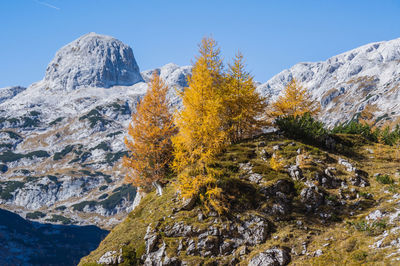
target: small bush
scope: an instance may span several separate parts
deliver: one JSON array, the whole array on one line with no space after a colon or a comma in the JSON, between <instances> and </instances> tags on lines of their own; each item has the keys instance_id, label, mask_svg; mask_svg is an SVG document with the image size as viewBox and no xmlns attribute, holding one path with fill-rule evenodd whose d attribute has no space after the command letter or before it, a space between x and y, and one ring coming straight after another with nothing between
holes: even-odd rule
<instances>
[{"instance_id":1,"label":"small bush","mask_svg":"<svg viewBox=\"0 0 400 266\"><path fill-rule=\"evenodd\" d=\"M394 182L394 181L392 178L391 179L389 175L377 175L376 177L376 181L382 184L393 184Z\"/></svg>"},{"instance_id":2,"label":"small bush","mask_svg":"<svg viewBox=\"0 0 400 266\"><path fill-rule=\"evenodd\" d=\"M63 205L56 207L55 210L60 211L64 211L67 207Z\"/></svg>"},{"instance_id":3,"label":"small bush","mask_svg":"<svg viewBox=\"0 0 400 266\"><path fill-rule=\"evenodd\" d=\"M325 128L323 123L314 119L309 113L304 114L306 115L300 116L290 116L278 117L275 122L279 129L284 132L287 136L292 138L299 139L317 144L323 144L325 138L328 134L328 132Z\"/></svg>"},{"instance_id":4,"label":"small bush","mask_svg":"<svg viewBox=\"0 0 400 266\"><path fill-rule=\"evenodd\" d=\"M369 222L365 220L360 220L358 221L348 223L352 226L352 227L358 231L365 232L367 235L372 236L378 235L382 233L387 227L387 224L385 220L378 220L371 222Z\"/></svg>"},{"instance_id":5,"label":"small bush","mask_svg":"<svg viewBox=\"0 0 400 266\"><path fill-rule=\"evenodd\" d=\"M102 191L108 188L108 186L107 185L103 185L99 187L99 191Z\"/></svg>"},{"instance_id":6,"label":"small bush","mask_svg":"<svg viewBox=\"0 0 400 266\"><path fill-rule=\"evenodd\" d=\"M57 161L58 160L62 159L64 157L74 149L74 145L69 145L65 147L62 151L58 152L55 153L53 157L53 160Z\"/></svg>"},{"instance_id":7,"label":"small bush","mask_svg":"<svg viewBox=\"0 0 400 266\"><path fill-rule=\"evenodd\" d=\"M371 141L376 142L378 141L379 132L375 130L375 132L370 125L366 124L362 124L355 120L352 121L348 123L345 123L341 124L334 127L331 132L334 134L358 134Z\"/></svg>"},{"instance_id":8,"label":"small bush","mask_svg":"<svg viewBox=\"0 0 400 266\"><path fill-rule=\"evenodd\" d=\"M28 213L26 214L26 218L29 219L35 220L41 218L45 217L46 215L45 213L38 211L34 211L36 212Z\"/></svg>"},{"instance_id":9,"label":"small bush","mask_svg":"<svg viewBox=\"0 0 400 266\"><path fill-rule=\"evenodd\" d=\"M68 218L61 215L52 215L52 218L48 219L46 219L46 221L53 222L60 222L65 225L67 224L71 224L72 222L72 220Z\"/></svg>"}]
</instances>

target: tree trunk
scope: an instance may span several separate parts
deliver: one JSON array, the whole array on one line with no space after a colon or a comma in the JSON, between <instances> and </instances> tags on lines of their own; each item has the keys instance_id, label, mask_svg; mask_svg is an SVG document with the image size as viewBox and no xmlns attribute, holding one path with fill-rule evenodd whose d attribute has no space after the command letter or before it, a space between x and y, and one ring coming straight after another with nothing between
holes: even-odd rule
<instances>
[{"instance_id":1,"label":"tree trunk","mask_svg":"<svg viewBox=\"0 0 400 266\"><path fill-rule=\"evenodd\" d=\"M161 184L157 181L153 181L155 182L152 182L152 185L155 187L157 195L160 196L162 196L162 188Z\"/></svg>"}]
</instances>

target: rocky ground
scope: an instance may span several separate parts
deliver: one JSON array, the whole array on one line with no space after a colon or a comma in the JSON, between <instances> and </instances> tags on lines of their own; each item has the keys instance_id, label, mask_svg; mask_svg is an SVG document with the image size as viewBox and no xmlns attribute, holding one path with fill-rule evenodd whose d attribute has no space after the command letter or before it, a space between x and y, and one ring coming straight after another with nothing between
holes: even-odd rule
<instances>
[{"instance_id":1,"label":"rocky ground","mask_svg":"<svg viewBox=\"0 0 400 266\"><path fill-rule=\"evenodd\" d=\"M208 213L194 202L180 203L173 186L166 186L164 195L160 197L152 193L145 196L138 207L106 237L97 250L81 260L81 266L88 263L133 265L137 263L148 265L280 265L319 265L323 263L331 265L373 263L396 264L400 254L396 233L399 225L398 206L399 155L393 147L369 144L357 136L343 135L337 136L335 151L323 149L283 137L274 133L231 146L219 158L213 166L223 171L220 184L229 200L229 212L221 217L212 212ZM283 158L284 168L276 171L270 168L269 161L273 153Z\"/></svg>"}]
</instances>

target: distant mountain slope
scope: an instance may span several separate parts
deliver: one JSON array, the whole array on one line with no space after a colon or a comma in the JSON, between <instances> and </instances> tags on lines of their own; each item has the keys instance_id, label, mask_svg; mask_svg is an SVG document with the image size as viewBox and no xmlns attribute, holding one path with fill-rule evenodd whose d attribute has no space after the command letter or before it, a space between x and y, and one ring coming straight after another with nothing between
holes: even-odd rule
<instances>
[{"instance_id":1,"label":"distant mountain slope","mask_svg":"<svg viewBox=\"0 0 400 266\"><path fill-rule=\"evenodd\" d=\"M320 101L323 107L322 112L321 119L330 125L348 120L363 109L368 104L375 105L378 109L375 114L375 118L394 118L400 116L400 38L398 39L368 44L352 50L330 58L326 61L313 63L311 62L297 64L290 68L283 71L272 78L267 82L259 86L258 89L262 94L275 98L289 81L294 78L300 81L306 88L310 89L314 97Z\"/></svg>"},{"instance_id":2,"label":"distant mountain slope","mask_svg":"<svg viewBox=\"0 0 400 266\"><path fill-rule=\"evenodd\" d=\"M107 235L108 231L106 231L94 226L72 226L58 225L42 224L35 222L30 222L11 212L0 209L0 265L76 265L81 257L87 254L98 246L101 240Z\"/></svg>"}]
</instances>

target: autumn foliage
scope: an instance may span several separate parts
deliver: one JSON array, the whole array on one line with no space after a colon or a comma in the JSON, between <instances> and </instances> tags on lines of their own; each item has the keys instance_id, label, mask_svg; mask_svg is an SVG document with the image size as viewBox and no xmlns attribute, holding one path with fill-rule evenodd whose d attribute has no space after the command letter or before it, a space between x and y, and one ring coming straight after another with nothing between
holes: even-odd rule
<instances>
[{"instance_id":1,"label":"autumn foliage","mask_svg":"<svg viewBox=\"0 0 400 266\"><path fill-rule=\"evenodd\" d=\"M234 61L229 67L226 77L226 81L224 86L226 90L225 97L226 95L225 104L226 105L225 112L226 124L229 136L229 138L233 143L243 139L251 137L255 134L259 133L266 124L265 115L267 105L266 103L266 99L259 94L256 90L253 78L245 69L243 55L239 52L235 57Z\"/></svg>"},{"instance_id":2,"label":"autumn foliage","mask_svg":"<svg viewBox=\"0 0 400 266\"><path fill-rule=\"evenodd\" d=\"M199 51L200 55L197 57L192 70L192 76L188 78L188 86L181 95L183 106L182 110L175 115L175 122L179 130L178 134L172 138L174 149L174 158L173 167L178 174L178 188L183 198L196 197L202 189L205 192L198 196L205 202L205 205L220 210L220 206L217 206L220 196L220 189L217 187L215 173L207 166L221 150L226 142L227 136L226 132L222 129L223 123L221 116L224 107L222 61L220 58L220 51L213 39L206 38L202 40Z\"/></svg>"},{"instance_id":3,"label":"autumn foliage","mask_svg":"<svg viewBox=\"0 0 400 266\"><path fill-rule=\"evenodd\" d=\"M125 138L125 143L130 155L123 158L123 164L129 171L126 180L136 186L147 190L153 185L164 182L169 172L169 165L172 160L172 148L171 137L175 134L176 130L173 124L173 118L168 108L168 102L166 96L168 88L160 78L156 72L154 74L146 94L137 107L136 112L132 114L132 121L128 130L129 138Z\"/></svg>"},{"instance_id":4,"label":"autumn foliage","mask_svg":"<svg viewBox=\"0 0 400 266\"><path fill-rule=\"evenodd\" d=\"M302 86L293 78L286 86L284 90L283 95L278 97L278 98L271 106L270 112L269 112L272 117L289 116L301 116L307 113L313 116L317 114L320 110L320 104L313 100L307 89Z\"/></svg>"}]
</instances>

